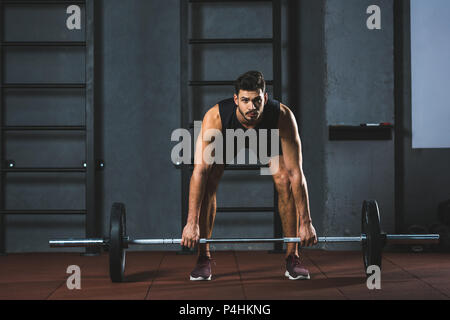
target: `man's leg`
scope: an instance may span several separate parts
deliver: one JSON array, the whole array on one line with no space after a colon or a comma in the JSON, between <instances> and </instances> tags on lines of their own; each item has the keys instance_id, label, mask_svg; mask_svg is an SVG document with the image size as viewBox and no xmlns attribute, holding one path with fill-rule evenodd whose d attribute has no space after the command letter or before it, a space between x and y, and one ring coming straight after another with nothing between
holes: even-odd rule
<instances>
[{"instance_id":1,"label":"man's leg","mask_svg":"<svg viewBox=\"0 0 450 320\"><path fill-rule=\"evenodd\" d=\"M220 179L222 176L224 169L224 165L219 165L215 164L212 169L208 179L206 187L204 196L202 201L200 214L199 218L200 238L210 238L212 234L216 212L216 194ZM199 256L206 256L210 257L209 244L198 244L198 252Z\"/></svg>"},{"instance_id":2,"label":"man's leg","mask_svg":"<svg viewBox=\"0 0 450 320\"><path fill-rule=\"evenodd\" d=\"M284 164L284 160L281 155L279 158L279 169L273 175L274 182L278 193L278 206L284 234L285 237L299 237L299 216L296 207L288 174ZM285 276L292 280L306 279L310 279L309 270L304 266L299 258L298 251L298 243L287 243L286 262L286 269Z\"/></svg>"},{"instance_id":3,"label":"man's leg","mask_svg":"<svg viewBox=\"0 0 450 320\"><path fill-rule=\"evenodd\" d=\"M278 207L282 225L283 232L285 237L299 237L299 217L296 209L291 186L288 174L284 164L283 156L279 156L279 167L276 173L273 174L273 178L276 189L278 193ZM298 243L287 243L286 257L292 254L298 255Z\"/></svg>"}]
</instances>

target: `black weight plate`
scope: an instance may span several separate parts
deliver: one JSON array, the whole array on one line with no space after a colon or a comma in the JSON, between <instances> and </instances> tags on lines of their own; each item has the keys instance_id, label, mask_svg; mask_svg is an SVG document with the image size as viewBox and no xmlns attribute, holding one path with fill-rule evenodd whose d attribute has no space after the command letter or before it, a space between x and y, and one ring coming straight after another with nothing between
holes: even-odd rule
<instances>
[{"instance_id":1,"label":"black weight plate","mask_svg":"<svg viewBox=\"0 0 450 320\"><path fill-rule=\"evenodd\" d=\"M123 282L124 278L125 264L126 259L123 240L125 238L126 230L126 214L125 205L121 203L114 203L111 210L110 225L109 252L109 257L110 277L112 282Z\"/></svg>"},{"instance_id":2,"label":"black weight plate","mask_svg":"<svg viewBox=\"0 0 450 320\"><path fill-rule=\"evenodd\" d=\"M378 265L381 269L383 241L381 235L380 218L379 211L377 202L375 200L363 201L362 214L362 234L366 234L366 240L362 240L362 247L365 272L367 272L367 268L372 265Z\"/></svg>"}]
</instances>

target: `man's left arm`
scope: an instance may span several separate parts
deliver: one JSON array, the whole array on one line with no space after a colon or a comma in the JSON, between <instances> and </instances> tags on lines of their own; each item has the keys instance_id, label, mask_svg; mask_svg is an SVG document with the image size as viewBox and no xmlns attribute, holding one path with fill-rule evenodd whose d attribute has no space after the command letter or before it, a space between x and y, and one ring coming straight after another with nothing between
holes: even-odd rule
<instances>
[{"instance_id":1,"label":"man's left arm","mask_svg":"<svg viewBox=\"0 0 450 320\"><path fill-rule=\"evenodd\" d=\"M302 157L301 142L296 121L292 112L288 107L281 105L279 124L279 130L284 162L289 178L300 224L300 237L302 240L302 246L310 246L317 243L317 239L314 227L313 227L310 213L307 183L303 170L303 162Z\"/></svg>"}]
</instances>

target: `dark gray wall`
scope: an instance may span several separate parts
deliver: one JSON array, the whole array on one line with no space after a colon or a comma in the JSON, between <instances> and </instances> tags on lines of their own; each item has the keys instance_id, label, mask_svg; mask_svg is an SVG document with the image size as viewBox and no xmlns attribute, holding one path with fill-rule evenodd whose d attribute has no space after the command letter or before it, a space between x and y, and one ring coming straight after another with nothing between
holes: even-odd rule
<instances>
[{"instance_id":1,"label":"dark gray wall","mask_svg":"<svg viewBox=\"0 0 450 320\"><path fill-rule=\"evenodd\" d=\"M11 125L77 125L84 124L85 114L84 90L74 89L53 90L49 89L5 89L4 93L3 108L4 124ZM5 47L4 55L3 81L8 83L59 82L83 82L85 77L84 65L85 61L83 48ZM5 181L5 209L84 209L85 203L84 174L74 174L7 174ZM18 167L48 166L65 167L80 167L85 158L84 137L81 133L43 132L37 133L9 132L5 135L4 158L14 160ZM32 10L23 5L5 5L4 20L4 41L84 41L84 32L78 31L67 32L65 25L65 5L53 5L33 6ZM84 218L69 216L7 216L5 220L6 224L6 243L8 252L24 252L49 250L46 244L49 237L57 235L80 236L84 230ZM84 16L84 6L81 12Z\"/></svg>"},{"instance_id":2,"label":"dark gray wall","mask_svg":"<svg viewBox=\"0 0 450 320\"><path fill-rule=\"evenodd\" d=\"M338 141L328 141L328 126L341 124L356 125L363 123L394 122L393 25L393 10L392 1L381 1L377 3L382 9L382 30L369 31L366 26L366 8L373 3L369 1L330 1L299 1L296 11L291 11L291 16L298 15L297 31L299 42L298 47L299 61L295 62L295 57L289 60L295 67L297 74L292 75L290 81L297 84L290 95L299 107L297 115L303 145L304 167L311 198L311 211L316 229L322 235L352 235L360 233L360 214L362 201L366 199L377 199L380 205L382 222L385 230L392 231L394 226L394 141L366 141L360 142ZM357 246L334 246L326 245L330 249L357 248Z\"/></svg>"},{"instance_id":3,"label":"dark gray wall","mask_svg":"<svg viewBox=\"0 0 450 320\"><path fill-rule=\"evenodd\" d=\"M361 202L369 198L378 199L382 212L382 222L386 232L394 229L394 142L328 142L328 125L394 121L394 58L393 1L385 0L377 3L382 9L382 30L369 31L366 27L366 9L373 2L358 0L283 0L283 101L295 111L303 144L304 168L308 182L314 226L321 235L359 234ZM99 152L107 164L100 179L103 194L101 216L104 235L108 231L109 209L113 201L125 202L127 206L127 230L133 237L179 237L181 215L180 172L173 168L170 160L172 131L180 126L180 101L187 98L193 110L191 120L200 120L205 112L220 99L231 96L232 88L191 89L187 97L180 97L180 1L109 0L100 2L101 14L96 22L100 40L98 51L100 55L98 105L101 117ZM431 221L423 212L432 210L448 189L448 176L443 175L449 156L447 150L411 151L410 137L405 134L405 222ZM196 37L270 36L271 15L269 4L239 4L240 10L229 4L209 4L201 8L193 4L190 16L197 24L189 32ZM23 176L8 178L6 202L8 208L81 208L85 207L82 175ZM7 124L78 124L84 120L82 92L68 90L57 94L45 91L22 94L10 92L5 96ZM189 78L197 80L216 80L234 78L251 68L261 69L271 78L271 52L267 45L255 46L233 46L226 50L220 46L190 50ZM16 134L8 140L6 158L14 158L18 166L63 164L77 166L84 160L83 137L79 135L42 135L32 137ZM7 252L48 251L47 240L54 237L84 237L84 221L83 217L9 216L7 220ZM26 59L30 52L7 52L7 80L30 79L76 81L84 78L82 52L64 51L49 54L40 53L35 63L51 63L46 72L33 72L32 59L22 66L19 59ZM252 173L226 172L218 192L218 205L223 206L253 205L270 206L273 202L271 179ZM41 13L35 11L27 20L16 9L7 13L5 33L13 40L83 40L82 33L68 33L57 18L61 11L54 12L43 22L37 18ZM223 214L216 218L215 237L272 236L272 219L270 214ZM213 249L266 249L269 245L223 245ZM332 249L351 248L351 246L328 247ZM406 110L404 120L407 126L409 115ZM69 65L64 61L79 61ZM254 60L255 54L264 58Z\"/></svg>"},{"instance_id":4,"label":"dark gray wall","mask_svg":"<svg viewBox=\"0 0 450 320\"><path fill-rule=\"evenodd\" d=\"M96 24L101 40L97 48L103 56L98 69L100 82L97 94L102 125L99 132L103 139L102 144L98 146L106 164L100 179L103 190L103 198L98 200L103 203L103 233L107 234L109 219L109 208L114 201L125 202L128 210L127 221L128 229L135 237L178 235L180 228L180 173L174 169L170 161L170 137L172 130L179 127L180 112L179 81L180 60L179 51L179 1L102 1L100 5L102 12ZM80 209L84 207L84 175L64 176L59 175L24 177L15 175L7 178L6 202L8 209L53 208ZM11 124L79 124L84 121L82 92L58 93L52 101L53 92L34 92L25 97L20 94L7 95L7 121ZM82 135L53 135L49 137L40 135L31 139L15 134L6 147L6 158L16 159L17 166L42 165L80 166L84 158L84 143ZM36 251L48 251L47 240L53 237L84 237L84 217L41 216L37 217L23 216L18 217L7 216L7 252ZM7 22L6 34L11 30L10 40L83 40L81 31L68 32L65 28L65 6L48 5L39 7L6 10ZM6 81L53 81L82 82L84 78L84 61L76 61L84 56L81 49L59 51L53 54L41 49L39 56L47 63L47 71L34 70L32 66L42 64L40 60L32 60L20 55L6 56ZM42 21L37 19L41 13L50 11L52 18ZM21 65L14 61L26 58L27 64ZM46 116L56 110L58 115ZM45 31L35 33L42 27ZM29 21L33 26L28 25L23 21Z\"/></svg>"},{"instance_id":5,"label":"dark gray wall","mask_svg":"<svg viewBox=\"0 0 450 320\"><path fill-rule=\"evenodd\" d=\"M401 166L403 171L403 176L401 180L400 198L402 203L402 213L403 229L406 230L408 226L415 224L419 224L426 227L433 223L437 222L437 207L439 203L450 198L450 149L412 149L412 142L411 84L411 56L409 48L411 47L410 30L410 14L408 1L404 1L403 5L401 9L405 19L400 23L399 30L402 40L399 46L403 51L400 56L402 63L399 64L401 75L401 93L399 106L402 112L402 124L403 139L399 145L401 154L399 166Z\"/></svg>"},{"instance_id":6,"label":"dark gray wall","mask_svg":"<svg viewBox=\"0 0 450 320\"><path fill-rule=\"evenodd\" d=\"M393 1L377 1L382 17L381 30L369 30L366 26L367 15L365 10L374 3L370 1L352 0L346 1L330 0L326 2L325 26L326 82L325 96L326 126L340 124L357 125L364 123L394 122L394 86L393 15ZM324 233L329 235L340 234L350 235L360 233L360 216L362 201L366 199L377 199L380 207L382 224L385 231L392 232L394 228L394 145L393 141L325 142L325 204Z\"/></svg>"},{"instance_id":7,"label":"dark gray wall","mask_svg":"<svg viewBox=\"0 0 450 320\"><path fill-rule=\"evenodd\" d=\"M325 99L326 77L325 42L325 1L290 1L291 7L289 17L289 38L293 51L289 56L288 62L291 66L289 70L289 106L297 106L296 115L302 142L303 162L303 168L307 180L309 193L311 214L316 231L320 234L324 232L325 204L326 189L325 184L325 149L324 142L327 138ZM297 37L298 43L294 42Z\"/></svg>"},{"instance_id":8,"label":"dark gray wall","mask_svg":"<svg viewBox=\"0 0 450 320\"><path fill-rule=\"evenodd\" d=\"M171 145L170 138L172 130L179 127L180 112L179 75L180 66L179 31L179 0L163 1L103 1L102 41L103 53L102 71L103 83L101 93L103 109L103 133L104 141L103 152L107 166L104 173L104 202L106 212L114 201L124 202L127 207L127 228L134 237L163 237L169 235L175 235L179 232L180 210L180 195L179 172L175 170L170 160ZM104 231L108 230L108 219L104 219Z\"/></svg>"}]
</instances>

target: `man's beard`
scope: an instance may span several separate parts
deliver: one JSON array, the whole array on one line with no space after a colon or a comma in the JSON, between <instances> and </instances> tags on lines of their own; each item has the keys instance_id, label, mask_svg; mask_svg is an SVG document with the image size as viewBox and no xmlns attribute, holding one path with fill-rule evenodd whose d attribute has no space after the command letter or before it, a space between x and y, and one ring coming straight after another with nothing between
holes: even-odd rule
<instances>
[{"instance_id":1,"label":"man's beard","mask_svg":"<svg viewBox=\"0 0 450 320\"><path fill-rule=\"evenodd\" d=\"M246 123L251 124L255 122L260 118L258 117L252 118L248 118L247 115L252 113L256 113L254 114L259 115L259 112L257 111L251 111L246 113L248 114L244 114L238 106L238 108L239 112L244 119Z\"/></svg>"}]
</instances>

